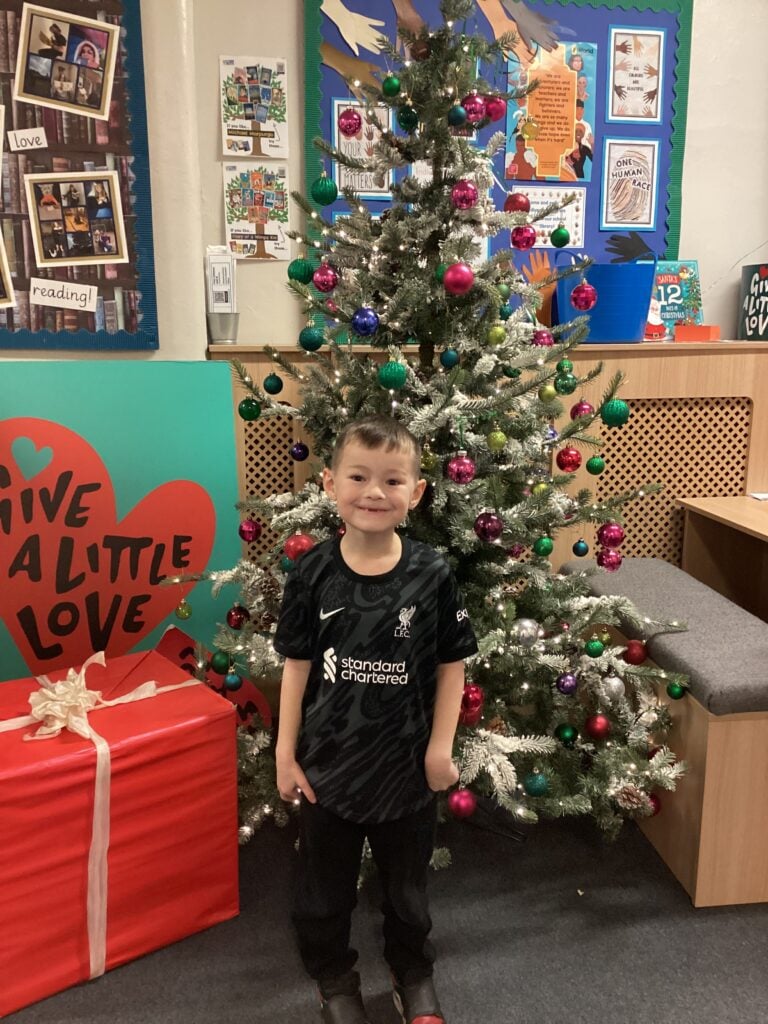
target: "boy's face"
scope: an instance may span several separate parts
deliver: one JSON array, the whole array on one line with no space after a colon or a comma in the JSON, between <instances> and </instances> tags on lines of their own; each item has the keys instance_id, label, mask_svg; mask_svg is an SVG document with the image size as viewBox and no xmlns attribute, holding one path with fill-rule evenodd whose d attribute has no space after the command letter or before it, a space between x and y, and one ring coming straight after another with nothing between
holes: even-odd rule
<instances>
[{"instance_id":1,"label":"boy's face","mask_svg":"<svg viewBox=\"0 0 768 1024\"><path fill-rule=\"evenodd\" d=\"M417 505L425 489L426 481L416 477L413 451L397 449L368 448L353 440L344 447L337 465L333 469L324 469L323 478L326 493L336 501L339 514L347 527L367 534L393 531L405 518L409 510Z\"/></svg>"}]
</instances>

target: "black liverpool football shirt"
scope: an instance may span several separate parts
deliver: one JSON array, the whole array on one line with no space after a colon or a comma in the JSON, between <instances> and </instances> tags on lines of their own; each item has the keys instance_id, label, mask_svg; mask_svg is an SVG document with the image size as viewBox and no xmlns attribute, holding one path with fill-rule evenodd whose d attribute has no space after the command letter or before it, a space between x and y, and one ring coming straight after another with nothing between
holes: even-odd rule
<instances>
[{"instance_id":1,"label":"black liverpool football shirt","mask_svg":"<svg viewBox=\"0 0 768 1024\"><path fill-rule=\"evenodd\" d=\"M322 806L348 820L373 823L397 819L424 806L432 796L424 772L424 757L431 729L435 697L437 665L465 659L478 649L457 583L445 559L427 545L403 537L401 559L391 571L374 577L357 574L342 560L339 538L321 543L301 557L288 578L274 642L275 649L284 656L312 662L305 693L296 757Z\"/></svg>"}]
</instances>

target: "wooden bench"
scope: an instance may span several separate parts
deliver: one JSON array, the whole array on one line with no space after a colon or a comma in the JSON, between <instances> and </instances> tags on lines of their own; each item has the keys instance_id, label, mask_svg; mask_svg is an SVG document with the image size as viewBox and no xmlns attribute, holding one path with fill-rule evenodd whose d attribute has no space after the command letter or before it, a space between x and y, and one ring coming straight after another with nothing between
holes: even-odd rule
<instances>
[{"instance_id":1,"label":"wooden bench","mask_svg":"<svg viewBox=\"0 0 768 1024\"><path fill-rule=\"evenodd\" d=\"M646 638L649 655L660 667L688 674L691 691L680 701L670 701L663 689L658 697L671 705L674 726L668 738L669 745L689 766L675 793L662 794L662 810L657 816L640 821L642 830L698 907L768 901L768 625L672 564L653 558L627 558L616 574L599 570L590 580L593 594L629 597L641 612L657 620L685 620L689 631ZM565 573L584 570L584 560L567 562L561 570ZM639 634L624 624L625 635L635 637Z\"/></svg>"}]
</instances>

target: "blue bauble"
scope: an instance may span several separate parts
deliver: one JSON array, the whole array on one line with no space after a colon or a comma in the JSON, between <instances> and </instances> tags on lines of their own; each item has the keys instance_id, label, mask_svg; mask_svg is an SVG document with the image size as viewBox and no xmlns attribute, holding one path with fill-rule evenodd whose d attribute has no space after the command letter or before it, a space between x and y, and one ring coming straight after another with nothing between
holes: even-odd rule
<instances>
[{"instance_id":1,"label":"blue bauble","mask_svg":"<svg viewBox=\"0 0 768 1024\"><path fill-rule=\"evenodd\" d=\"M589 546L584 539L579 539L573 544L572 549L573 553L578 557L584 557L589 551Z\"/></svg>"},{"instance_id":2,"label":"blue bauble","mask_svg":"<svg viewBox=\"0 0 768 1024\"><path fill-rule=\"evenodd\" d=\"M242 685L243 681L241 676L235 672L230 672L226 674L224 681L225 688L230 691L238 690Z\"/></svg>"},{"instance_id":3,"label":"blue bauble","mask_svg":"<svg viewBox=\"0 0 768 1024\"><path fill-rule=\"evenodd\" d=\"M499 310L499 318L503 321L507 321L511 315L513 311L512 306L508 303L504 303Z\"/></svg>"},{"instance_id":4,"label":"blue bauble","mask_svg":"<svg viewBox=\"0 0 768 1024\"><path fill-rule=\"evenodd\" d=\"M372 336L376 331L379 325L379 318L376 312L370 307L360 307L353 315L351 321L352 328L356 334L366 337Z\"/></svg>"},{"instance_id":5,"label":"blue bauble","mask_svg":"<svg viewBox=\"0 0 768 1024\"><path fill-rule=\"evenodd\" d=\"M308 446L302 442L295 442L289 450L291 457L296 461L305 461L310 454Z\"/></svg>"},{"instance_id":6,"label":"blue bauble","mask_svg":"<svg viewBox=\"0 0 768 1024\"><path fill-rule=\"evenodd\" d=\"M524 777L523 784L526 793L531 796L537 797L546 795L549 790L549 781L547 776L541 772L531 772Z\"/></svg>"},{"instance_id":7,"label":"blue bauble","mask_svg":"<svg viewBox=\"0 0 768 1024\"><path fill-rule=\"evenodd\" d=\"M460 357L458 352L452 348L448 348L443 351L440 356L440 364L446 369L450 369L454 367L459 363Z\"/></svg>"},{"instance_id":8,"label":"blue bauble","mask_svg":"<svg viewBox=\"0 0 768 1024\"><path fill-rule=\"evenodd\" d=\"M467 119L467 113L465 108L461 104L457 104L449 109L447 116L448 124L452 127L460 127L464 125Z\"/></svg>"}]
</instances>

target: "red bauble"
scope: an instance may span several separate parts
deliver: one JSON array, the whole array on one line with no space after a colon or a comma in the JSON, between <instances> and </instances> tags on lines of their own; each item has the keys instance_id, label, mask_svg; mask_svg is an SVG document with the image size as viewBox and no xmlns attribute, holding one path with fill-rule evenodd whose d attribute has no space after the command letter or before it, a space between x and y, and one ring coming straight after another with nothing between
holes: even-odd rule
<instances>
[{"instance_id":1,"label":"red bauble","mask_svg":"<svg viewBox=\"0 0 768 1024\"><path fill-rule=\"evenodd\" d=\"M660 798L654 793L649 795L649 801L651 805L652 809L652 816L657 815L661 810L662 806Z\"/></svg>"},{"instance_id":2,"label":"red bauble","mask_svg":"<svg viewBox=\"0 0 768 1024\"><path fill-rule=\"evenodd\" d=\"M475 812L477 805L477 801L475 796L470 790L464 789L457 789L450 793L447 800L449 810L457 818L466 818L471 816Z\"/></svg>"},{"instance_id":3,"label":"red bauble","mask_svg":"<svg viewBox=\"0 0 768 1024\"><path fill-rule=\"evenodd\" d=\"M514 192L507 195L504 204L503 210L508 213L515 212L521 212L528 213L530 210L530 202L529 198L526 194L519 192Z\"/></svg>"},{"instance_id":4,"label":"red bauble","mask_svg":"<svg viewBox=\"0 0 768 1024\"><path fill-rule=\"evenodd\" d=\"M492 121L499 121L505 117L507 106L506 101L500 97L496 96L485 96L485 106L486 116Z\"/></svg>"},{"instance_id":5,"label":"red bauble","mask_svg":"<svg viewBox=\"0 0 768 1024\"><path fill-rule=\"evenodd\" d=\"M592 415L594 412L594 408L590 403L583 399L582 399L570 408L570 419L575 420L583 416Z\"/></svg>"},{"instance_id":6,"label":"red bauble","mask_svg":"<svg viewBox=\"0 0 768 1024\"><path fill-rule=\"evenodd\" d=\"M618 550L610 548L601 548L596 555L596 561L597 565L609 572L617 571L621 566L623 558Z\"/></svg>"},{"instance_id":7,"label":"red bauble","mask_svg":"<svg viewBox=\"0 0 768 1024\"><path fill-rule=\"evenodd\" d=\"M337 304L334 300L329 298L325 301L325 305L329 312L333 314L337 313L340 310Z\"/></svg>"},{"instance_id":8,"label":"red bauble","mask_svg":"<svg viewBox=\"0 0 768 1024\"><path fill-rule=\"evenodd\" d=\"M294 561L304 553L308 551L315 546L315 540L311 535L299 533L296 533L288 538L285 542L283 547L284 553L287 557Z\"/></svg>"},{"instance_id":9,"label":"red bauble","mask_svg":"<svg viewBox=\"0 0 768 1024\"><path fill-rule=\"evenodd\" d=\"M581 453L575 448L569 446L560 450L556 456L556 462L558 467L564 472L570 473L576 471L580 467L582 460Z\"/></svg>"},{"instance_id":10,"label":"red bauble","mask_svg":"<svg viewBox=\"0 0 768 1024\"><path fill-rule=\"evenodd\" d=\"M586 718L584 724L584 731L592 740L604 740L611 734L612 728L609 718L603 714L597 713Z\"/></svg>"},{"instance_id":11,"label":"red bauble","mask_svg":"<svg viewBox=\"0 0 768 1024\"><path fill-rule=\"evenodd\" d=\"M482 707L470 710L465 710L462 708L459 715L459 721L462 726L473 727L478 725L482 717Z\"/></svg>"},{"instance_id":12,"label":"red bauble","mask_svg":"<svg viewBox=\"0 0 768 1024\"><path fill-rule=\"evenodd\" d=\"M511 243L514 248L521 250L529 250L535 244L536 238L536 229L531 225L518 225L511 230Z\"/></svg>"},{"instance_id":13,"label":"red bauble","mask_svg":"<svg viewBox=\"0 0 768 1024\"><path fill-rule=\"evenodd\" d=\"M639 665L645 662L648 656L644 642L637 639L632 639L627 642L626 649L623 654L623 658L628 664Z\"/></svg>"},{"instance_id":14,"label":"red bauble","mask_svg":"<svg viewBox=\"0 0 768 1024\"><path fill-rule=\"evenodd\" d=\"M248 519L241 522L238 529L239 534L242 539L248 543L255 541L261 534L263 529L261 523Z\"/></svg>"},{"instance_id":15,"label":"red bauble","mask_svg":"<svg viewBox=\"0 0 768 1024\"><path fill-rule=\"evenodd\" d=\"M597 532L597 538L599 543L607 548L617 548L621 545L625 538L625 532L622 526L615 522L609 522L601 525Z\"/></svg>"},{"instance_id":16,"label":"red bauble","mask_svg":"<svg viewBox=\"0 0 768 1024\"><path fill-rule=\"evenodd\" d=\"M473 683L467 683L464 687L461 705L463 710L475 710L482 707L484 700L484 692L481 686Z\"/></svg>"},{"instance_id":17,"label":"red bauble","mask_svg":"<svg viewBox=\"0 0 768 1024\"><path fill-rule=\"evenodd\" d=\"M338 124L341 134L348 138L354 137L360 130L362 126L362 118L359 112L352 108L348 108L339 113Z\"/></svg>"},{"instance_id":18,"label":"red bauble","mask_svg":"<svg viewBox=\"0 0 768 1024\"><path fill-rule=\"evenodd\" d=\"M555 340L553 335L549 330L543 329L534 330L531 340L533 345L543 347L549 347L553 346Z\"/></svg>"},{"instance_id":19,"label":"red bauble","mask_svg":"<svg viewBox=\"0 0 768 1024\"><path fill-rule=\"evenodd\" d=\"M482 512L476 518L474 524L474 531L481 540L489 542L494 542L502 535L504 526L503 521L496 513L488 512Z\"/></svg>"},{"instance_id":20,"label":"red bauble","mask_svg":"<svg viewBox=\"0 0 768 1024\"><path fill-rule=\"evenodd\" d=\"M238 630L242 629L244 625L250 618L248 610L244 607L239 605L235 605L227 612L226 617L227 624L234 630Z\"/></svg>"},{"instance_id":21,"label":"red bauble","mask_svg":"<svg viewBox=\"0 0 768 1024\"><path fill-rule=\"evenodd\" d=\"M570 301L573 307L579 311L584 312L591 310L595 306L598 297L597 291L592 285L585 281L583 281L574 288L570 296Z\"/></svg>"},{"instance_id":22,"label":"red bauble","mask_svg":"<svg viewBox=\"0 0 768 1024\"><path fill-rule=\"evenodd\" d=\"M458 262L447 267L443 277L443 284L447 293L454 296L460 296L466 294L472 287L474 283L474 272L470 266L463 262Z\"/></svg>"},{"instance_id":23,"label":"red bauble","mask_svg":"<svg viewBox=\"0 0 768 1024\"><path fill-rule=\"evenodd\" d=\"M312 279L313 284L320 292L327 293L333 290L339 282L339 274L329 263L323 263L314 271Z\"/></svg>"},{"instance_id":24,"label":"red bauble","mask_svg":"<svg viewBox=\"0 0 768 1024\"><path fill-rule=\"evenodd\" d=\"M475 124L485 119L487 115L486 102L484 97L476 93L472 93L464 97L460 102L467 115L467 121L471 124Z\"/></svg>"},{"instance_id":25,"label":"red bauble","mask_svg":"<svg viewBox=\"0 0 768 1024\"><path fill-rule=\"evenodd\" d=\"M447 475L454 483L461 484L465 484L469 483L474 479L476 472L476 464L465 452L461 452L447 463Z\"/></svg>"},{"instance_id":26,"label":"red bauble","mask_svg":"<svg viewBox=\"0 0 768 1024\"><path fill-rule=\"evenodd\" d=\"M451 189L451 202L456 209L465 210L472 208L478 202L478 190L474 183L466 179L459 179Z\"/></svg>"}]
</instances>

